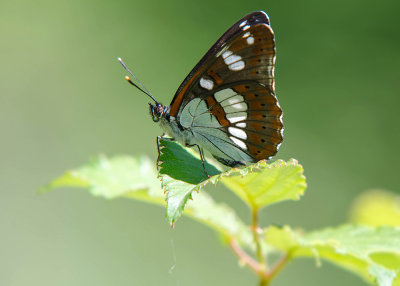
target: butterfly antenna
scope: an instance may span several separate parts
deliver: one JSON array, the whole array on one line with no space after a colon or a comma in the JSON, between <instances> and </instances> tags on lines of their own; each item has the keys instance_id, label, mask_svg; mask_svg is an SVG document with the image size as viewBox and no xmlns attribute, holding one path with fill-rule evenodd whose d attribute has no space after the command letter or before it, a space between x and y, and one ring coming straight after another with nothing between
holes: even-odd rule
<instances>
[{"instance_id":1,"label":"butterfly antenna","mask_svg":"<svg viewBox=\"0 0 400 286\"><path fill-rule=\"evenodd\" d=\"M125 76L125 78L130 84L134 86L141 91L147 95L157 104L159 103L156 100L147 89L139 80L130 70L126 65L121 58L118 58L118 60L124 68L134 79L138 84L135 83L131 80L129 76Z\"/></svg>"}]
</instances>

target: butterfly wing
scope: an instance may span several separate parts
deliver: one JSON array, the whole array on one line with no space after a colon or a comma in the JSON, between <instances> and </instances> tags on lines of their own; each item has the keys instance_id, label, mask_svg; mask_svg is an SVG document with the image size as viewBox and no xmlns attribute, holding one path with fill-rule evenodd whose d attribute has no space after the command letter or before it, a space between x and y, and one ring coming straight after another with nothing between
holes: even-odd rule
<instances>
[{"instance_id":1,"label":"butterfly wing","mask_svg":"<svg viewBox=\"0 0 400 286\"><path fill-rule=\"evenodd\" d=\"M282 112L275 95L274 84L275 41L268 17L263 11L257 11L249 14L233 25L211 48L186 78L178 89L171 103L170 114L185 126L190 128L207 149L218 158L229 158L228 161L253 161L268 158L276 153L282 140L283 125L281 120ZM181 115L190 102L193 116L191 124L179 121L189 117ZM210 114L216 118L217 122L205 120ZM218 152L222 152L226 156L221 156ZM193 109L199 107L198 111Z\"/></svg>"}]
</instances>

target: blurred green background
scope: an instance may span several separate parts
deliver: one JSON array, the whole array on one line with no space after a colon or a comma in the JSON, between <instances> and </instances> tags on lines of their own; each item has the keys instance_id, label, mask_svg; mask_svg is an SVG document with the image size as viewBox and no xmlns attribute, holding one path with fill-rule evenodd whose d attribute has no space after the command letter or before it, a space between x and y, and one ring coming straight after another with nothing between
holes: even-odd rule
<instances>
[{"instance_id":1,"label":"blurred green background","mask_svg":"<svg viewBox=\"0 0 400 286\"><path fill-rule=\"evenodd\" d=\"M309 230L345 222L352 199L367 188L382 188L399 192L398 167L400 139L398 113L400 101L400 72L399 1L228 1L98 1L0 0L0 98L1 154L0 187L0 285L69 285L256 285L257 280L248 269L241 269L231 251L220 244L211 230L187 218L181 219L172 231L164 218L165 210L156 206L128 200L105 201L78 190L66 189L39 196L35 190L70 168L81 165L95 154L146 154L156 159L155 137L162 133L149 117L146 97L127 84L122 77L126 74L116 59L122 57L142 81L162 103L168 104L182 80L218 37L236 21L249 12L262 9L270 15L277 43L276 91L284 112L285 140L276 158L296 158L303 164L309 187L301 201L279 204L261 212L261 223L291 224ZM273 285L366 285L358 278L325 262L318 270L311 259L292 262L278 277ZM249 219L247 208L223 187L207 189L219 201L224 201L236 208L244 221Z\"/></svg>"}]
</instances>

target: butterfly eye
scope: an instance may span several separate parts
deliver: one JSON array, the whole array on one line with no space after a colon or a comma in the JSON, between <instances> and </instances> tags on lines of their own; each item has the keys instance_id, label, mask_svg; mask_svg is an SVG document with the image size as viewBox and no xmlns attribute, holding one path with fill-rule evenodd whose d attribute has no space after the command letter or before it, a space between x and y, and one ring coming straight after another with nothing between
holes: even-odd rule
<instances>
[{"instance_id":1,"label":"butterfly eye","mask_svg":"<svg viewBox=\"0 0 400 286\"><path fill-rule=\"evenodd\" d=\"M150 103L149 102L149 106L151 117L152 115L152 119L154 122L158 122L160 119L159 107L158 105L153 105Z\"/></svg>"}]
</instances>

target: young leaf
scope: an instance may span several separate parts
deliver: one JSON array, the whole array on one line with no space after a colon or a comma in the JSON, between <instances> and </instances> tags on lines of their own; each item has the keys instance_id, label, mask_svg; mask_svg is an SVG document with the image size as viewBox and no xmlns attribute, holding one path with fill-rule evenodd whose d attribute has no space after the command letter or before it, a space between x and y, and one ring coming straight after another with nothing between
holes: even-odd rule
<instances>
[{"instance_id":1,"label":"young leaf","mask_svg":"<svg viewBox=\"0 0 400 286\"><path fill-rule=\"evenodd\" d=\"M205 192L198 193L196 191L193 195L193 200L189 202L184 214L209 226L222 236L226 240L234 239L235 241L249 249L254 249L254 240L249 228L244 223L236 214L235 211L225 204L217 203Z\"/></svg>"},{"instance_id":2,"label":"young leaf","mask_svg":"<svg viewBox=\"0 0 400 286\"><path fill-rule=\"evenodd\" d=\"M166 193L167 207L167 221L173 226L176 221L181 215L189 199L192 199L192 193L199 190L202 186L206 184L209 180L203 169L201 160L195 157L179 144L175 142L164 140L160 140L160 149L159 164L160 168L159 173L162 182L162 186ZM209 175L215 175L220 173L220 171L206 162L204 162L205 167Z\"/></svg>"},{"instance_id":3,"label":"young leaf","mask_svg":"<svg viewBox=\"0 0 400 286\"><path fill-rule=\"evenodd\" d=\"M40 189L39 192L46 192L55 188L64 187L73 187L88 188L91 194L95 196L100 196L109 199L120 197L127 197L150 201L160 204L165 205L164 199L164 195L160 187L160 183L157 179L154 164L146 157L135 158L127 156L120 156L109 159L104 156L100 156L93 159L84 166L67 172L60 177L54 180L46 186Z\"/></svg>"},{"instance_id":4,"label":"young leaf","mask_svg":"<svg viewBox=\"0 0 400 286\"><path fill-rule=\"evenodd\" d=\"M187 204L189 199L193 199L193 193L197 192L203 187L210 182L216 184L221 175L217 175L203 181L196 185L192 184L182 181L174 179L167 175L162 175L161 177L163 190L165 190L167 203L167 219L171 226L173 226L177 220L182 214Z\"/></svg>"},{"instance_id":5,"label":"young leaf","mask_svg":"<svg viewBox=\"0 0 400 286\"><path fill-rule=\"evenodd\" d=\"M286 200L297 200L304 192L306 185L302 167L296 160L292 159L287 162L280 160L270 164L265 161L261 161L243 168L234 168L222 173L212 166L205 162L207 172L213 177L207 178L202 167L201 161L196 158L180 145L174 142L161 140L160 144L161 150L160 159L160 173L163 187L167 196L167 218L172 226L181 215L189 199L191 199L193 191L198 191L209 182L215 184L220 180L233 191L242 199L251 206L257 209L270 204Z\"/></svg>"},{"instance_id":6,"label":"young leaf","mask_svg":"<svg viewBox=\"0 0 400 286\"><path fill-rule=\"evenodd\" d=\"M370 190L360 195L355 201L351 209L350 216L350 220L354 223L375 226L380 226L384 225L393 226L400 226L400 195L386 191L382 190Z\"/></svg>"},{"instance_id":7,"label":"young leaf","mask_svg":"<svg viewBox=\"0 0 400 286\"><path fill-rule=\"evenodd\" d=\"M195 157L179 144L172 141L160 140L160 148L159 165L160 167L159 174L168 176L173 179L185 182L192 185L196 185L208 179L207 175L206 175L202 166L201 160ZM212 176L222 173L218 169L206 162L204 163L207 173Z\"/></svg>"},{"instance_id":8,"label":"young leaf","mask_svg":"<svg viewBox=\"0 0 400 286\"><path fill-rule=\"evenodd\" d=\"M104 156L99 156L80 168L69 171L42 188L39 192L47 192L55 188L68 187L72 187L87 188L92 195L99 196L109 199L123 197L145 201L165 206L165 197L160 185L160 181L156 178L156 171L155 164L149 159L145 157L136 158L127 156L120 156L112 158L107 158ZM195 200L190 203L187 208L185 214L194 219L210 227L220 234L226 239L233 239L248 248L253 248L253 242L250 230L246 226L237 216L234 210L225 205L216 203L207 193L195 193ZM181 182L179 181L173 180L173 182Z\"/></svg>"},{"instance_id":9,"label":"young leaf","mask_svg":"<svg viewBox=\"0 0 400 286\"><path fill-rule=\"evenodd\" d=\"M398 275L400 274L400 227L380 227L376 228L364 226L344 225L337 228L329 228L307 234L303 234L294 231L286 226L282 228L273 226L266 229L266 236L267 242L282 251L288 254L290 258L305 257L323 258L332 262L359 275L366 280L381 286L398 285L399 281Z\"/></svg>"},{"instance_id":10,"label":"young leaf","mask_svg":"<svg viewBox=\"0 0 400 286\"><path fill-rule=\"evenodd\" d=\"M306 180L303 174L303 168L295 159L291 159L287 162L282 160L278 160L270 164L265 161L261 161L242 170L242 176L234 176L224 177L221 181L237 195L250 206L256 210L271 204L287 200L299 200L306 188Z\"/></svg>"}]
</instances>

